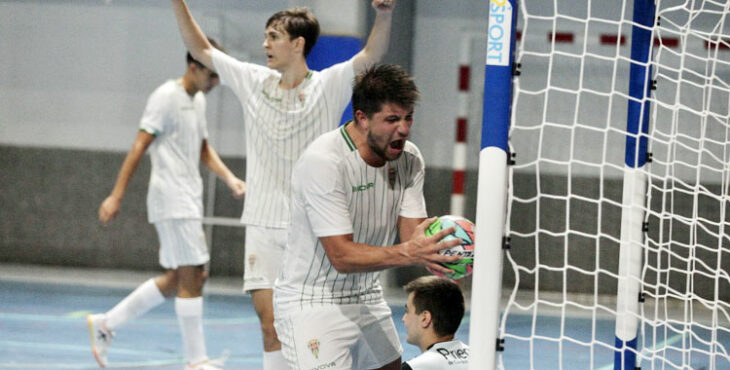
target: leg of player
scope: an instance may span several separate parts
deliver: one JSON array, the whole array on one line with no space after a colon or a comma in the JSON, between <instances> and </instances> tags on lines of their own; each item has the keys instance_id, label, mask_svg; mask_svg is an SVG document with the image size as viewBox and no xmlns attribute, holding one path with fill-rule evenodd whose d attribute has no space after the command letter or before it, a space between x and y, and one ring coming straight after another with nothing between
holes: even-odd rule
<instances>
[{"instance_id":1,"label":"leg of player","mask_svg":"<svg viewBox=\"0 0 730 370\"><path fill-rule=\"evenodd\" d=\"M260 227L248 225L246 229L244 270L244 292L250 293L261 327L263 346L263 370L277 370L287 368L286 361L281 351L281 345L274 326L273 297L273 285L278 275L280 266L288 235L287 229Z\"/></svg>"},{"instance_id":2,"label":"leg of player","mask_svg":"<svg viewBox=\"0 0 730 370\"><path fill-rule=\"evenodd\" d=\"M177 293L179 283L178 280L178 271L175 269L168 269L165 274L159 276L154 279L156 285L162 295L166 298L174 297Z\"/></svg>"},{"instance_id":3,"label":"leg of player","mask_svg":"<svg viewBox=\"0 0 730 370\"><path fill-rule=\"evenodd\" d=\"M203 311L203 305L202 288L207 275L203 266L179 266L178 271L179 279L178 294L175 300L175 309L179 324L186 357L188 364L186 368L191 369L211 369L216 368L207 362L208 360L202 321Z\"/></svg>"},{"instance_id":4,"label":"leg of player","mask_svg":"<svg viewBox=\"0 0 730 370\"><path fill-rule=\"evenodd\" d=\"M264 350L263 359L263 369L267 370L272 369L279 369L286 368L286 363L281 352L281 344L278 338L274 325L273 298L273 289L258 289L251 292L253 304L261 325L262 338Z\"/></svg>"},{"instance_id":5,"label":"leg of player","mask_svg":"<svg viewBox=\"0 0 730 370\"><path fill-rule=\"evenodd\" d=\"M164 302L165 297L174 294L175 290L174 284L171 291L167 290L171 283L175 281L176 277L174 270L170 270L166 273L156 278L147 280L110 310L103 314L95 314L86 316L89 330L92 350L95 358L101 367L106 367L108 363L107 354L114 335L114 330L126 322L135 318Z\"/></svg>"}]
</instances>

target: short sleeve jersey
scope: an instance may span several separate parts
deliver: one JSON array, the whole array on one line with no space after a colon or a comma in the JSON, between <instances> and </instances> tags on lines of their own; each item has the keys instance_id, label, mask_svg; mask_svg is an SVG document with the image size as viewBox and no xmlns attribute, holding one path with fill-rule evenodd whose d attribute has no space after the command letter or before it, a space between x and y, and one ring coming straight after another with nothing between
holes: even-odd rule
<instances>
[{"instance_id":1,"label":"short sleeve jersey","mask_svg":"<svg viewBox=\"0 0 730 370\"><path fill-rule=\"evenodd\" d=\"M285 90L279 87L280 75L277 71L258 65L239 61L219 51L214 49L213 61L222 83L230 87L237 96L242 106L245 126L247 168L246 173L247 193L241 222L250 225L280 228L288 227L290 219L289 203L291 174L294 164L309 143L322 134L336 127L351 97L354 74L352 62L348 61L335 65L320 72L310 71L304 81L293 89Z\"/></svg>"},{"instance_id":2,"label":"short sleeve jersey","mask_svg":"<svg viewBox=\"0 0 730 370\"><path fill-rule=\"evenodd\" d=\"M372 167L363 160L344 126L322 136L313 142L296 164L292 177L292 222L281 272L275 287L277 308L283 312L293 309L322 305L343 304L374 304L383 302L382 288L379 282L379 272L341 273L334 268L326 255L319 238L328 236L352 234L354 242L376 246L388 246L393 244L396 238L398 217L417 218L427 217L423 193L424 163L418 148L413 144L407 141L401 157L380 167Z\"/></svg>"},{"instance_id":3,"label":"short sleeve jersey","mask_svg":"<svg viewBox=\"0 0 730 370\"><path fill-rule=\"evenodd\" d=\"M469 347L459 340L451 340L453 341L442 342L432 345L429 349L418 356L402 364L402 370L467 370L469 358Z\"/></svg>"},{"instance_id":4,"label":"short sleeve jersey","mask_svg":"<svg viewBox=\"0 0 730 370\"><path fill-rule=\"evenodd\" d=\"M149 97L140 125L140 129L156 136L147 151L151 159L151 172L147 197L148 220L152 223L167 219L178 219L182 218L199 219L203 217L202 202L203 187L199 167L202 143L208 136L205 114L206 102L204 94L199 92L192 96L187 93L178 80L170 80L158 87Z\"/></svg>"}]
</instances>

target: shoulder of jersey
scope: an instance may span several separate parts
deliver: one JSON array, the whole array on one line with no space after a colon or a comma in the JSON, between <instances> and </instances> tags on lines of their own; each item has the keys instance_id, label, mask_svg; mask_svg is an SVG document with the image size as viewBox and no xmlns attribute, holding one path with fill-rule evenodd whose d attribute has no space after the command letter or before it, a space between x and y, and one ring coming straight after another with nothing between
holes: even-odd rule
<instances>
[{"instance_id":1,"label":"shoulder of jersey","mask_svg":"<svg viewBox=\"0 0 730 370\"><path fill-rule=\"evenodd\" d=\"M177 82L174 80L167 80L167 81L156 87L154 91L153 90L153 94L169 94L174 92L177 91Z\"/></svg>"},{"instance_id":2,"label":"shoulder of jersey","mask_svg":"<svg viewBox=\"0 0 730 370\"><path fill-rule=\"evenodd\" d=\"M323 134L312 141L303 152L302 157L309 157L313 156L325 158L330 156L335 157L339 157L341 156L339 148L341 147L341 143L339 141L343 140L338 129Z\"/></svg>"},{"instance_id":3,"label":"shoulder of jersey","mask_svg":"<svg viewBox=\"0 0 730 370\"><path fill-rule=\"evenodd\" d=\"M420 156L420 151L418 147L412 142L410 140L406 140L406 143L404 147L404 151L407 152L416 154Z\"/></svg>"}]
</instances>

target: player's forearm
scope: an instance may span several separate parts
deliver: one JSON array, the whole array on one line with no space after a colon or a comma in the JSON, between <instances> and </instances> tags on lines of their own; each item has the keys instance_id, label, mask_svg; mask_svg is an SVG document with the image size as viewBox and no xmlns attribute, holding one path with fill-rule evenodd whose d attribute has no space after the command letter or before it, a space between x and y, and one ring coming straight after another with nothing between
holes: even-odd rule
<instances>
[{"instance_id":1,"label":"player's forearm","mask_svg":"<svg viewBox=\"0 0 730 370\"><path fill-rule=\"evenodd\" d=\"M392 21L392 12L377 12L370 35L365 46L358 55L355 60L354 67L357 73L379 62L383 59L389 48L390 36Z\"/></svg>"},{"instance_id":2,"label":"player's forearm","mask_svg":"<svg viewBox=\"0 0 730 370\"><path fill-rule=\"evenodd\" d=\"M228 184L235 176L229 168L225 164L217 153L213 148L206 144L204 144L201 153L201 160L208 169L212 171L222 180Z\"/></svg>"},{"instance_id":3,"label":"player's forearm","mask_svg":"<svg viewBox=\"0 0 730 370\"><path fill-rule=\"evenodd\" d=\"M118 174L114 187L110 195L121 201L123 198L129 183L138 166L145 149L139 147L139 144L135 143L130 151L127 155Z\"/></svg>"},{"instance_id":4,"label":"player's forearm","mask_svg":"<svg viewBox=\"0 0 730 370\"><path fill-rule=\"evenodd\" d=\"M214 70L211 54L212 48L205 35L193 17L187 5L184 0L172 0L173 9L176 17L181 36L186 47L193 57L195 59L210 69Z\"/></svg>"},{"instance_id":5,"label":"player's forearm","mask_svg":"<svg viewBox=\"0 0 730 370\"><path fill-rule=\"evenodd\" d=\"M140 130L137 134L132 146L125 159L120 170L114 187L110 195L120 200L123 198L129 182L136 170L145 152L154 139L154 135L150 134L143 130Z\"/></svg>"},{"instance_id":6,"label":"player's forearm","mask_svg":"<svg viewBox=\"0 0 730 370\"><path fill-rule=\"evenodd\" d=\"M408 266L416 261L404 252L404 248L400 245L381 247L357 243L351 241L334 248L325 248L328 257L334 268L341 273L351 273L377 271L393 267Z\"/></svg>"},{"instance_id":7,"label":"player's forearm","mask_svg":"<svg viewBox=\"0 0 730 370\"><path fill-rule=\"evenodd\" d=\"M390 37L392 22L392 12L377 12L372 29L365 47L367 50L372 62L376 63L381 61L387 52L389 47Z\"/></svg>"}]
</instances>

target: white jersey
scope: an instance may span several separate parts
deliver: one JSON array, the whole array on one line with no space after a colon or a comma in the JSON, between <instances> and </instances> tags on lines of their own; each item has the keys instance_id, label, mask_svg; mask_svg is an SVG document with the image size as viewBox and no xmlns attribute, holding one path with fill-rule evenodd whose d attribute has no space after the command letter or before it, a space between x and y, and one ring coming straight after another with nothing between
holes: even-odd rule
<instances>
[{"instance_id":1,"label":"white jersey","mask_svg":"<svg viewBox=\"0 0 730 370\"><path fill-rule=\"evenodd\" d=\"M329 236L353 234L354 242L377 246L392 245L397 235L397 221L399 216L410 218L426 218L426 209L423 194L424 164L420 152L414 144L406 142L403 153L397 160L388 162L383 167L372 167L363 160L344 126L317 138L304 153L296 165L292 177L292 223L280 275L275 284L275 298L277 309L284 313L306 307L337 304L366 304L383 302L382 289L379 280L379 272L338 273L328 259L318 238Z\"/></svg>"},{"instance_id":2,"label":"white jersey","mask_svg":"<svg viewBox=\"0 0 730 370\"><path fill-rule=\"evenodd\" d=\"M459 340L452 340L450 341L437 343L431 346L429 349L418 356L404 363L401 370L467 370L469 358L469 347Z\"/></svg>"},{"instance_id":3,"label":"white jersey","mask_svg":"<svg viewBox=\"0 0 730 370\"><path fill-rule=\"evenodd\" d=\"M246 140L246 176L247 190L241 222L250 225L280 228L288 227L290 219L289 204L291 174L294 164L309 143L322 134L337 127L343 112L351 98L354 70L351 61L337 64L320 72L311 71L302 83L293 89L285 90L279 87L280 75L277 71L258 65L239 61L215 49L212 60L223 84L227 85L236 93L243 109Z\"/></svg>"},{"instance_id":4,"label":"white jersey","mask_svg":"<svg viewBox=\"0 0 730 370\"><path fill-rule=\"evenodd\" d=\"M148 221L152 223L162 220L187 218L192 219L199 219L203 217L202 199L203 187L199 167L202 143L208 136L205 114L206 102L204 94L200 91L191 97L182 86L179 80L170 80L158 87L149 97L139 128L155 136L148 150L151 160L151 172L147 198Z\"/></svg>"}]
</instances>

